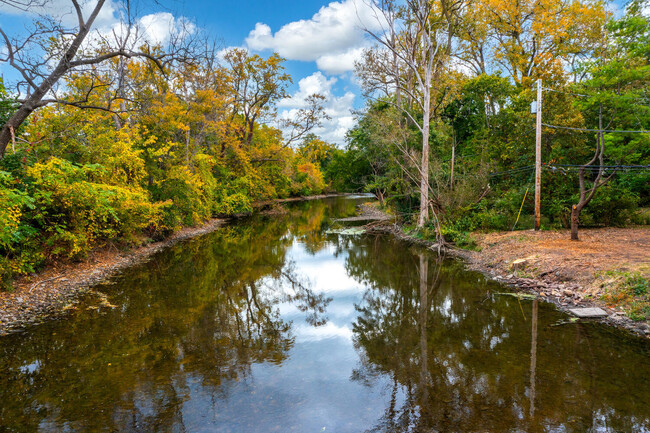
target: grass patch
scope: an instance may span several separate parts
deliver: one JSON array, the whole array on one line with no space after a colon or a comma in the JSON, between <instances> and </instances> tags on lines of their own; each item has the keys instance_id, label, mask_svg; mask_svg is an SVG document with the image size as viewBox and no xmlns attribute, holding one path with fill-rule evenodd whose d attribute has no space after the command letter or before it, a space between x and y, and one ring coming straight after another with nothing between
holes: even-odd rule
<instances>
[{"instance_id":1,"label":"grass patch","mask_svg":"<svg viewBox=\"0 0 650 433\"><path fill-rule=\"evenodd\" d=\"M633 273L619 270L612 270L604 273L599 277L604 280L601 285L605 290L602 298L608 305L624 309L629 317L635 321L639 321L650 320L650 280L645 276L638 272Z\"/></svg>"},{"instance_id":2,"label":"grass patch","mask_svg":"<svg viewBox=\"0 0 650 433\"><path fill-rule=\"evenodd\" d=\"M452 243L456 246L463 249L475 251L481 251L478 245L470 232L458 230L452 227L446 226L442 226L442 234L445 240Z\"/></svg>"}]
</instances>

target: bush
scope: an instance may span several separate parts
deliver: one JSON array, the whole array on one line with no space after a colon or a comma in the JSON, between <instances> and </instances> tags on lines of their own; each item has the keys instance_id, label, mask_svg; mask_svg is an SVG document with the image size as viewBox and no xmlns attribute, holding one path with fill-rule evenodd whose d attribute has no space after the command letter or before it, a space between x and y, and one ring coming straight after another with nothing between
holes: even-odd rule
<instances>
[{"instance_id":1,"label":"bush","mask_svg":"<svg viewBox=\"0 0 650 433\"><path fill-rule=\"evenodd\" d=\"M216 213L222 215L247 214L252 212L252 205L249 197L241 193L238 193L230 195L224 197L216 203L215 208Z\"/></svg>"},{"instance_id":2,"label":"bush","mask_svg":"<svg viewBox=\"0 0 650 433\"><path fill-rule=\"evenodd\" d=\"M26 222L24 213L34 208L34 201L28 194L12 187L18 182L8 173L0 170L0 221L3 221L0 225L0 282L3 286L11 279L14 274L33 272L35 267L43 258L27 252L26 246L31 245L37 231Z\"/></svg>"},{"instance_id":3,"label":"bush","mask_svg":"<svg viewBox=\"0 0 650 433\"><path fill-rule=\"evenodd\" d=\"M155 198L160 201L168 201L174 204L166 209L163 219L165 227L171 230L184 226L190 226L195 225L211 217L213 213L216 185L216 181L211 171L214 164L213 158L207 155L200 154L195 156L191 167L183 166L176 166L171 168L157 190Z\"/></svg>"},{"instance_id":4,"label":"bush","mask_svg":"<svg viewBox=\"0 0 650 433\"><path fill-rule=\"evenodd\" d=\"M299 157L294 162L294 169L291 189L291 193L294 195L306 196L314 194L318 194L322 192L325 186L322 173L314 163L302 160Z\"/></svg>"},{"instance_id":5,"label":"bush","mask_svg":"<svg viewBox=\"0 0 650 433\"><path fill-rule=\"evenodd\" d=\"M650 209L644 208L646 209L639 209L635 212L633 213L631 217L631 221L633 224L640 225L650 225Z\"/></svg>"},{"instance_id":6,"label":"bush","mask_svg":"<svg viewBox=\"0 0 650 433\"><path fill-rule=\"evenodd\" d=\"M108 242L130 243L143 231L152 236L161 230L161 215L167 203L152 203L147 192L137 185L113 185L106 183L111 177L103 166L96 164L76 165L64 160L53 158L48 161L24 168L25 178L19 179L6 172L0 172L0 220L4 222L0 227L0 281L5 287L15 275L32 273L46 261L58 257L75 259L84 258L92 248Z\"/></svg>"},{"instance_id":7,"label":"bush","mask_svg":"<svg viewBox=\"0 0 650 433\"><path fill-rule=\"evenodd\" d=\"M101 183L101 179L105 176L105 169L99 164L76 166L64 160L53 158L46 163L34 165L27 170L27 174L32 180L32 195L35 207L32 218L35 226L41 230L50 256L64 256L70 258L79 258L85 256L92 247L109 240L130 241L136 233L146 230L153 233L159 228L161 213L164 203L152 204L146 191L137 186L129 185L118 186Z\"/></svg>"},{"instance_id":8,"label":"bush","mask_svg":"<svg viewBox=\"0 0 650 433\"><path fill-rule=\"evenodd\" d=\"M588 225L624 226L630 219L637 208L638 208L639 198L636 194L627 189L615 184L608 184L598 190L591 201L585 208L581 214L581 224Z\"/></svg>"}]
</instances>

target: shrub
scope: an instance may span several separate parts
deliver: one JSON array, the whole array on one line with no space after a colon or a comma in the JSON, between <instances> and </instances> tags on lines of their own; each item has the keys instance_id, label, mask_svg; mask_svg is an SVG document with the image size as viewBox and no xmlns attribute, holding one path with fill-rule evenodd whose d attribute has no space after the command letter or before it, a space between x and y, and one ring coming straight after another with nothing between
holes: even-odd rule
<instances>
[{"instance_id":1,"label":"shrub","mask_svg":"<svg viewBox=\"0 0 650 433\"><path fill-rule=\"evenodd\" d=\"M249 197L241 193L236 193L224 197L216 203L215 208L216 213L222 215L247 214L252 212L252 205Z\"/></svg>"},{"instance_id":2,"label":"shrub","mask_svg":"<svg viewBox=\"0 0 650 433\"><path fill-rule=\"evenodd\" d=\"M110 240L125 241L131 240L134 234L146 229L153 233L158 229L163 203L152 204L147 193L138 186L129 185L115 186L99 182L105 175L104 168L97 164L76 166L64 160L53 158L47 162L36 164L27 170L28 176L32 178L32 195L35 207L32 218L35 226L41 230L51 256L64 256L70 258L83 257L94 246Z\"/></svg>"},{"instance_id":3,"label":"shrub","mask_svg":"<svg viewBox=\"0 0 650 433\"><path fill-rule=\"evenodd\" d=\"M207 155L199 154L194 157L192 166L175 166L171 168L157 190L156 200L173 202L172 206L167 207L163 219L165 226L172 230L185 225L189 226L198 224L212 216L215 196L216 182L211 170L214 164L213 158Z\"/></svg>"},{"instance_id":4,"label":"shrub","mask_svg":"<svg viewBox=\"0 0 650 433\"><path fill-rule=\"evenodd\" d=\"M294 195L299 195L304 196L321 193L325 185L324 186L323 176L321 172L314 163L302 160L302 158L297 158L294 162L293 169L294 169L292 182L291 193Z\"/></svg>"},{"instance_id":5,"label":"shrub","mask_svg":"<svg viewBox=\"0 0 650 433\"><path fill-rule=\"evenodd\" d=\"M585 217L585 221L589 220L594 225L604 225L609 226L614 225L621 226L625 225L632 216L638 206L639 198L635 193L616 184L608 185L598 190L591 201L585 208L582 213L581 218Z\"/></svg>"},{"instance_id":6,"label":"shrub","mask_svg":"<svg viewBox=\"0 0 650 433\"><path fill-rule=\"evenodd\" d=\"M615 270L605 272L604 278L606 278L604 285L608 286L603 295L604 301L613 306L618 306L624 308L631 319L637 321L646 320L650 320L650 281L647 276L640 273L632 273Z\"/></svg>"},{"instance_id":7,"label":"shrub","mask_svg":"<svg viewBox=\"0 0 650 433\"><path fill-rule=\"evenodd\" d=\"M14 274L33 272L36 265L43 259L28 248L32 243L37 231L26 222L25 212L34 208L34 201L28 194L12 187L18 182L8 173L0 170L0 223L0 270L0 283L5 286Z\"/></svg>"}]
</instances>

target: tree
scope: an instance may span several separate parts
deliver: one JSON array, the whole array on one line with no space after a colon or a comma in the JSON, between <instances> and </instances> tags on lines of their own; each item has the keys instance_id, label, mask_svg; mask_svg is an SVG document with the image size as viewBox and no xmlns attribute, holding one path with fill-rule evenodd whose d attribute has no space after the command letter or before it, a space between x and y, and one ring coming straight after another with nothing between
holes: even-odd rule
<instances>
[{"instance_id":1,"label":"tree","mask_svg":"<svg viewBox=\"0 0 650 433\"><path fill-rule=\"evenodd\" d=\"M598 189L606 185L617 172L616 168L605 178L605 145L610 144L610 158L618 163L641 164L648 162L650 142L649 134L631 133L616 133L606 134L602 130L630 130L647 131L650 127L650 107L646 104L648 85L650 78L650 21L642 12L643 2L633 1L627 6L626 13L622 18L609 22L606 28L609 34L608 43L602 49L600 58L588 70L590 77L580 88L581 93L587 93L577 104L591 124L597 123L596 150L592 158L579 168L579 200L571 209L571 240L579 240L578 231L580 213L590 202ZM590 175L593 179L591 188L586 188ZM603 126L603 116L607 118L607 125Z\"/></svg>"},{"instance_id":2,"label":"tree","mask_svg":"<svg viewBox=\"0 0 650 433\"><path fill-rule=\"evenodd\" d=\"M603 175L605 171L604 163L605 145L602 129L602 106L600 110L597 138L596 150L592 159L581 167L579 171L579 198L578 203L573 205L571 211L571 240L579 240L578 233L579 216L582 210L592 199L597 189L607 184L616 172L616 170L607 177L603 179ZM598 163L596 174L592 187L587 191L585 179L586 175L586 170L595 163Z\"/></svg>"},{"instance_id":3,"label":"tree","mask_svg":"<svg viewBox=\"0 0 650 433\"><path fill-rule=\"evenodd\" d=\"M322 125L322 121L332 119L325 110L323 104L325 97L317 93L308 96L304 102L305 107L300 108L291 116L280 119L280 126L285 132L284 147L290 146L303 138L307 139L311 134L314 129Z\"/></svg>"},{"instance_id":4,"label":"tree","mask_svg":"<svg viewBox=\"0 0 650 433\"><path fill-rule=\"evenodd\" d=\"M16 108L16 102L10 96L6 90L4 83L0 76L0 124L5 124L15 110Z\"/></svg>"},{"instance_id":5,"label":"tree","mask_svg":"<svg viewBox=\"0 0 650 433\"><path fill-rule=\"evenodd\" d=\"M304 100L304 107L299 109L290 117L277 119L277 102L289 96L286 92L288 86L292 81L290 75L286 73L283 65L284 59L276 53L265 59L258 55L250 55L246 49L236 48L228 51L224 57L227 65L230 85L229 91L232 101L231 122L243 145L249 147L253 139L253 134L256 123L277 121L280 127L286 131L286 137L283 146L287 147L298 141L315 128L321 125L322 120L329 118L323 106L324 98L321 94L311 94Z\"/></svg>"},{"instance_id":6,"label":"tree","mask_svg":"<svg viewBox=\"0 0 650 433\"><path fill-rule=\"evenodd\" d=\"M410 141L405 135L410 134L410 130L399 123L401 115L396 108L381 100L370 104L363 114L359 118L356 126L348 132L347 137L349 143L348 152L357 154L366 161L369 172L365 180L365 190L374 193L383 207L387 193L402 192L404 196L412 196L414 192L410 186L418 184L418 171L411 167L419 165L413 155L403 151L402 143ZM410 181L402 181L405 175Z\"/></svg>"},{"instance_id":7,"label":"tree","mask_svg":"<svg viewBox=\"0 0 650 433\"><path fill-rule=\"evenodd\" d=\"M568 66L574 73L574 80L580 78L577 68L582 60L588 59L592 55L602 39L603 34L602 30L607 17L603 2L596 0L524 0L520 1L488 0L475 0L470 8L466 8L458 31L460 48L458 57L477 75L500 69L507 73L517 85L521 85L527 78L545 75L564 75L564 69Z\"/></svg>"},{"instance_id":8,"label":"tree","mask_svg":"<svg viewBox=\"0 0 650 433\"><path fill-rule=\"evenodd\" d=\"M371 92L382 89L386 92L396 92L396 104L417 128L421 134L421 160L419 166L420 202L418 227L422 228L429 219L429 157L430 123L433 117L432 98L436 100L441 74L448 61L452 46L452 37L455 24L455 15L462 4L462 0L441 0L437 1L417 0L407 0L403 7L398 7L393 1L381 2L373 2L372 6L379 11L380 21L385 24L385 33L379 34L366 28L365 31L378 43L378 48L367 54L365 64L360 65L357 69L367 89ZM402 93L414 104L421 113L421 118L400 103Z\"/></svg>"},{"instance_id":9,"label":"tree","mask_svg":"<svg viewBox=\"0 0 650 433\"><path fill-rule=\"evenodd\" d=\"M73 100L56 97L55 86L65 75L75 71L86 70L92 72L95 66L114 58L142 58L152 61L162 70L164 66L171 58L171 54L154 54L154 50L149 47L136 26L131 25L132 21L129 15L130 9L127 3L124 11L128 19L128 23L123 23L119 31L114 31L111 39L98 34L96 39L90 37L94 23L107 0L98 0L88 15L84 16L83 5L77 0L70 0L76 14L77 24L71 29L59 19L43 16L35 22L31 31L24 37L10 37L0 26L0 34L5 46L4 54L0 60L8 63L21 77L16 86L19 105L16 110L3 125L0 131L0 157L3 157L13 134L34 110L53 103L69 105L81 108L91 108L111 110L110 106L94 106L89 103L89 96L92 91L105 84L93 82L84 98ZM42 2L32 1L22 2L10 1L5 3L25 10L38 9ZM174 42L178 42L186 36L188 32L180 32ZM178 55L183 50L174 50Z\"/></svg>"},{"instance_id":10,"label":"tree","mask_svg":"<svg viewBox=\"0 0 650 433\"><path fill-rule=\"evenodd\" d=\"M232 99L232 122L240 124L235 128L243 146L250 146L256 122L263 122L276 114L276 103L281 99L287 97L286 89L291 82L291 78L284 70L282 63L285 60L275 53L266 60L258 55L250 55L246 49L236 48L228 51L224 57L228 66Z\"/></svg>"}]
</instances>

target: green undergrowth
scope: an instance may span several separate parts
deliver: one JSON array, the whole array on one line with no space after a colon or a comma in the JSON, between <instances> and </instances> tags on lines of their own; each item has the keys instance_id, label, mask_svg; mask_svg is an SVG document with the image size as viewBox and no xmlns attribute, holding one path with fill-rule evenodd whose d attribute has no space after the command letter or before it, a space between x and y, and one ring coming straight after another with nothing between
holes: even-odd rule
<instances>
[{"instance_id":1,"label":"green undergrowth","mask_svg":"<svg viewBox=\"0 0 650 433\"><path fill-rule=\"evenodd\" d=\"M456 246L463 249L475 251L480 251L480 248L473 237L472 233L459 231L451 229L447 226L442 226L442 234L446 242L451 243ZM430 224L420 229L414 226L408 225L403 226L402 230L406 235L416 239L431 242L436 242L437 240L436 231L433 225Z\"/></svg>"},{"instance_id":2,"label":"green undergrowth","mask_svg":"<svg viewBox=\"0 0 650 433\"><path fill-rule=\"evenodd\" d=\"M31 161L18 153L5 157L0 164L0 288L10 290L15 277L36 273L47 264L64 261L76 262L86 259L92 250L105 247L124 249L165 238L180 228L198 225L211 218L253 213L253 201L305 193L320 193L324 185L311 182L313 176L304 175L287 190L282 190L282 176L271 183L253 171L240 176L222 170L218 161L210 155L199 154L186 166L180 165L171 167L163 178L148 185L146 169L134 151L128 165L113 166L109 164L89 163L79 164L60 158L52 157L44 161Z\"/></svg>"},{"instance_id":3,"label":"green undergrowth","mask_svg":"<svg viewBox=\"0 0 650 433\"><path fill-rule=\"evenodd\" d=\"M612 307L617 307L623 309L632 320L637 321L650 320L650 279L645 275L639 272L631 272L620 270L609 270L597 276L601 281L601 286L604 290L602 300Z\"/></svg>"}]
</instances>

